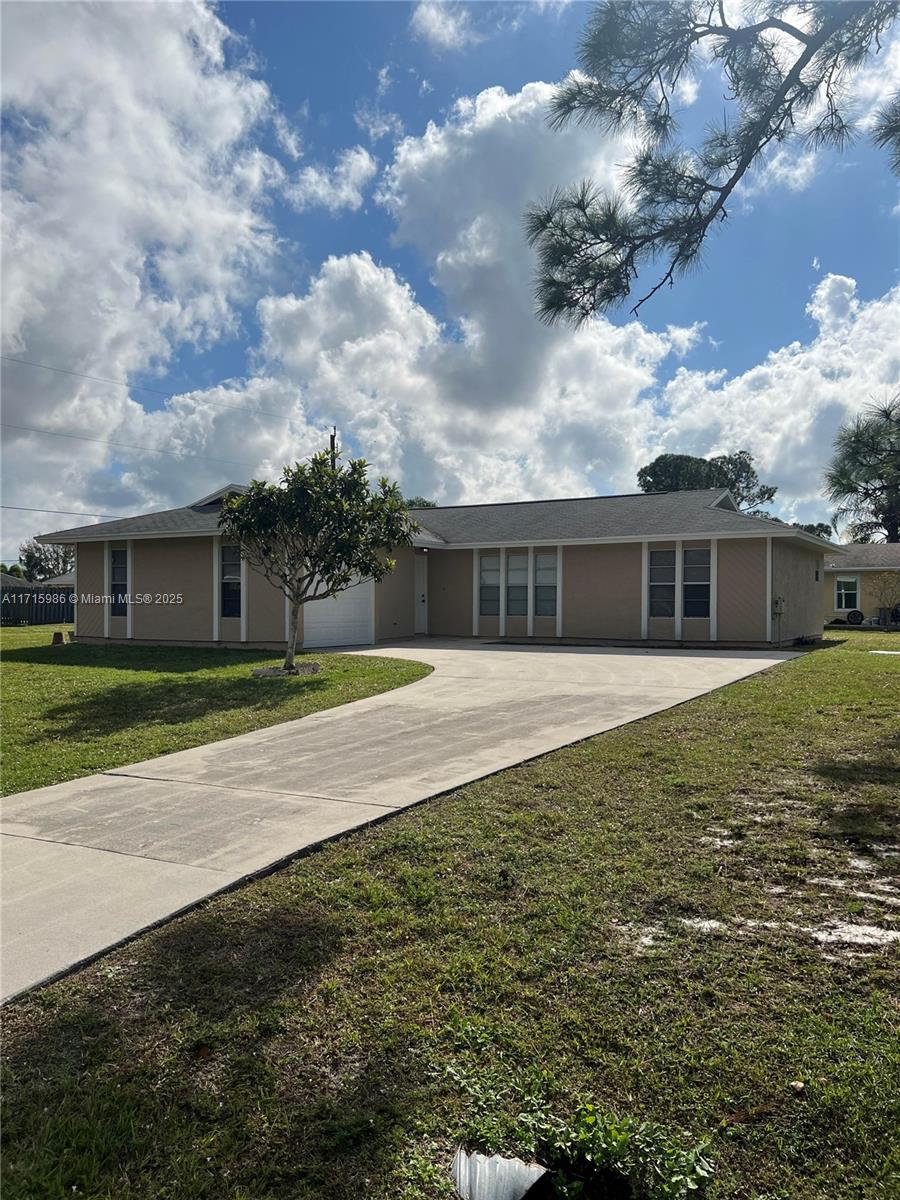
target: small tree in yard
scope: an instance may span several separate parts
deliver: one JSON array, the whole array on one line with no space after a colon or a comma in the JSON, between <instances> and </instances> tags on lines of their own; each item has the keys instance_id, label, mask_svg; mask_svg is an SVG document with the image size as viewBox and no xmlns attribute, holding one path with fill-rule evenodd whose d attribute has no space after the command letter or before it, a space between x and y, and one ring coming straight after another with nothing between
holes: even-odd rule
<instances>
[{"instance_id":1,"label":"small tree in yard","mask_svg":"<svg viewBox=\"0 0 900 1200\"><path fill-rule=\"evenodd\" d=\"M293 672L300 610L306 603L334 596L369 578L379 581L396 566L389 556L394 548L411 544L414 526L398 487L382 477L375 489L369 483L365 459L341 460L340 455L322 451L306 462L285 467L279 484L253 481L247 493L225 500L219 522L223 536L238 542L247 561L285 594L291 607L284 671Z\"/></svg>"},{"instance_id":2,"label":"small tree in yard","mask_svg":"<svg viewBox=\"0 0 900 1200\"><path fill-rule=\"evenodd\" d=\"M889 619L895 609L900 608L900 571L884 571L873 574L869 581L869 586L878 604L879 608L888 610Z\"/></svg>"}]
</instances>

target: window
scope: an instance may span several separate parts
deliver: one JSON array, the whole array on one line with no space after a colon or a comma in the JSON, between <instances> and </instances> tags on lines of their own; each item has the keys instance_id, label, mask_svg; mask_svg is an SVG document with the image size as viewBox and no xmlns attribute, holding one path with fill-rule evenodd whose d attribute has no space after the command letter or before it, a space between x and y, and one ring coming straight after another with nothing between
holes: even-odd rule
<instances>
[{"instance_id":1,"label":"window","mask_svg":"<svg viewBox=\"0 0 900 1200\"><path fill-rule=\"evenodd\" d=\"M235 544L222 544L221 549L221 617L241 617L241 565L240 546Z\"/></svg>"},{"instance_id":2,"label":"window","mask_svg":"<svg viewBox=\"0 0 900 1200\"><path fill-rule=\"evenodd\" d=\"M649 616L654 617L674 617L675 611L675 550L650 550L649 555Z\"/></svg>"},{"instance_id":3,"label":"window","mask_svg":"<svg viewBox=\"0 0 900 1200\"><path fill-rule=\"evenodd\" d=\"M840 610L850 610L858 608L858 581L856 577L837 577L836 582L836 594L835 609Z\"/></svg>"},{"instance_id":4,"label":"window","mask_svg":"<svg viewBox=\"0 0 900 1200\"><path fill-rule=\"evenodd\" d=\"M115 616L124 616L127 612L126 596L128 583L127 578L127 549L111 549L110 554L110 582L111 600L110 615Z\"/></svg>"},{"instance_id":5,"label":"window","mask_svg":"<svg viewBox=\"0 0 900 1200\"><path fill-rule=\"evenodd\" d=\"M489 554L482 554L480 558L479 601L480 599L479 611L481 616L499 616L500 580L500 562L499 555Z\"/></svg>"},{"instance_id":6,"label":"window","mask_svg":"<svg viewBox=\"0 0 900 1200\"><path fill-rule=\"evenodd\" d=\"M507 591L506 612L508 616L527 616L528 579L528 555L520 553L509 553L507 557Z\"/></svg>"},{"instance_id":7,"label":"window","mask_svg":"<svg viewBox=\"0 0 900 1200\"><path fill-rule=\"evenodd\" d=\"M557 561L555 552L541 552L535 554L535 589L534 610L535 616L543 616L552 617L556 615L556 595Z\"/></svg>"},{"instance_id":8,"label":"window","mask_svg":"<svg viewBox=\"0 0 900 1200\"><path fill-rule=\"evenodd\" d=\"M683 555L683 617L707 618L710 616L710 549L685 549Z\"/></svg>"}]
</instances>

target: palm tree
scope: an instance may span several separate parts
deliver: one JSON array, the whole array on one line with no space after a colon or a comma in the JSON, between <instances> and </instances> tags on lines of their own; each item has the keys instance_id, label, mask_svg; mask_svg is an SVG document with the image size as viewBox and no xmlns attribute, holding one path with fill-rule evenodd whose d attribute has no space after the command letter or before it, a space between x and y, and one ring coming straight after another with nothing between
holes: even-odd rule
<instances>
[{"instance_id":1,"label":"palm tree","mask_svg":"<svg viewBox=\"0 0 900 1200\"><path fill-rule=\"evenodd\" d=\"M840 428L834 442L834 456L825 476L826 493L838 506L833 519L836 527L844 525L852 540L858 542L884 541L894 543L900 542L900 391L884 403L871 405Z\"/></svg>"}]
</instances>

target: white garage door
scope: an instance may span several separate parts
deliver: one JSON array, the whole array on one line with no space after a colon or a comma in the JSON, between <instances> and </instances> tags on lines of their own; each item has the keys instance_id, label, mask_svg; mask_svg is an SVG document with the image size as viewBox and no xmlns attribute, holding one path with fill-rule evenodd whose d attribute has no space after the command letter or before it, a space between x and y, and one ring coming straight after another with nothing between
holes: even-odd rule
<instances>
[{"instance_id":1,"label":"white garage door","mask_svg":"<svg viewBox=\"0 0 900 1200\"><path fill-rule=\"evenodd\" d=\"M374 643L374 584L372 579L344 591L335 597L313 601L304 606L303 623L303 648L314 647L365 644Z\"/></svg>"}]
</instances>

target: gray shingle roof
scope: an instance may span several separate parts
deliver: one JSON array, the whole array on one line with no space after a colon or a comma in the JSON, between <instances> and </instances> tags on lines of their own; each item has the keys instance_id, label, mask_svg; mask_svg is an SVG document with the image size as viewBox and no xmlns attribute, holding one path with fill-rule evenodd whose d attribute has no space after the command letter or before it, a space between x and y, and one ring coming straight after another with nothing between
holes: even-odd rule
<instances>
[{"instance_id":1,"label":"gray shingle roof","mask_svg":"<svg viewBox=\"0 0 900 1200\"><path fill-rule=\"evenodd\" d=\"M810 541L811 537L776 521L750 517L717 504L725 495L721 489L702 490L426 508L411 510L422 529L415 542L425 546L482 545L561 541L583 539L669 537L701 538L714 534L794 534ZM51 543L147 536L208 535L218 532L219 502L209 496L193 505L43 534L38 540Z\"/></svg>"},{"instance_id":2,"label":"gray shingle roof","mask_svg":"<svg viewBox=\"0 0 900 1200\"><path fill-rule=\"evenodd\" d=\"M900 543L880 543L878 544L847 544L843 546L844 553L839 558L826 556L825 570L842 570L857 568L900 570Z\"/></svg>"},{"instance_id":3,"label":"gray shingle roof","mask_svg":"<svg viewBox=\"0 0 900 1200\"><path fill-rule=\"evenodd\" d=\"M731 509L713 506L723 495L721 488L673 492L475 505L413 510L415 518L424 528L450 544L480 544L601 538L684 537L702 537L715 533L785 533L790 529L780 522L750 517Z\"/></svg>"},{"instance_id":4,"label":"gray shingle roof","mask_svg":"<svg viewBox=\"0 0 900 1200\"><path fill-rule=\"evenodd\" d=\"M188 506L60 530L41 535L35 540L48 543L100 539L114 539L153 535L164 537L168 535L209 535L217 532L220 509L220 504L215 498L222 493L213 493L211 497L206 497ZM228 490L238 492L246 490L243 485L229 485Z\"/></svg>"}]
</instances>

